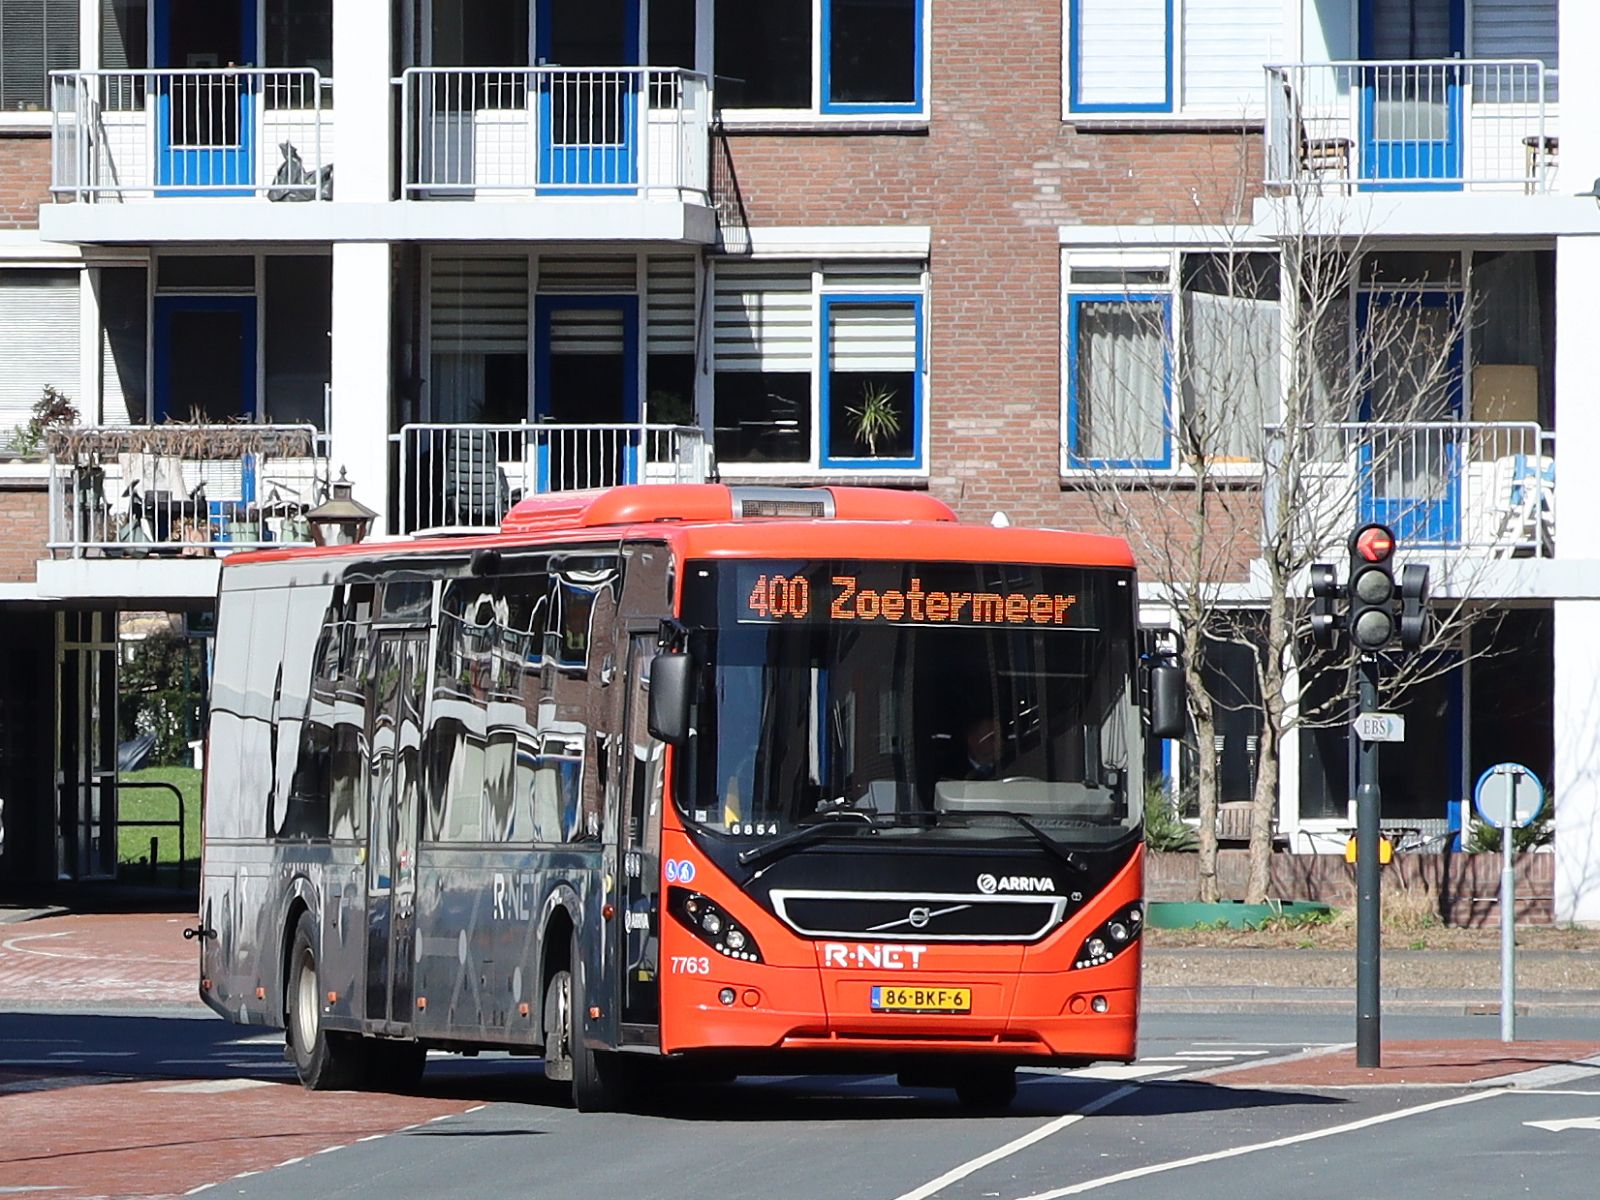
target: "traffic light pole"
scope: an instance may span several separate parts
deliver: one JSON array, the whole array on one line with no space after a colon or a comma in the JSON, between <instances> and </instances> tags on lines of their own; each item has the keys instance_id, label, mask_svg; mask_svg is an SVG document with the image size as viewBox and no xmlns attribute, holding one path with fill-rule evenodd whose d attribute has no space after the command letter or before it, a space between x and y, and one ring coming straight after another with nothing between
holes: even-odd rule
<instances>
[{"instance_id":1,"label":"traffic light pole","mask_svg":"<svg viewBox=\"0 0 1600 1200\"><path fill-rule=\"evenodd\" d=\"M1358 740L1356 803L1356 856L1358 904L1357 921L1357 1065L1366 1069L1381 1066L1380 964L1379 955L1381 921L1379 844L1380 838L1380 791L1378 773L1379 741ZM1358 661L1358 714L1378 711L1378 660L1375 654L1361 654Z\"/></svg>"}]
</instances>

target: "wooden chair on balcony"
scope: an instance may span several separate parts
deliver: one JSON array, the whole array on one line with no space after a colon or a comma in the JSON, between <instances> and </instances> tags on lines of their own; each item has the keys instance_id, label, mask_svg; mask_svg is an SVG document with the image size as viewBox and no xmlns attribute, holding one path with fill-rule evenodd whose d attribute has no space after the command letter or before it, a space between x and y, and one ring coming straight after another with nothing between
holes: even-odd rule
<instances>
[{"instance_id":1,"label":"wooden chair on balcony","mask_svg":"<svg viewBox=\"0 0 1600 1200\"><path fill-rule=\"evenodd\" d=\"M1331 172L1341 184L1348 182L1350 173L1352 142L1348 137L1310 137L1298 95L1286 78L1281 84L1285 112L1290 120L1291 137L1296 148L1297 176L1319 180Z\"/></svg>"}]
</instances>

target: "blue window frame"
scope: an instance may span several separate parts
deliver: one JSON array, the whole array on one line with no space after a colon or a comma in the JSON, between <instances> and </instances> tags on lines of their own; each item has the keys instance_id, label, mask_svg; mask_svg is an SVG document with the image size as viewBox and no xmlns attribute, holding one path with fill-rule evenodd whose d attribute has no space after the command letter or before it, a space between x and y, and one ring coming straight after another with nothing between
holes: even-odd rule
<instances>
[{"instance_id":1,"label":"blue window frame","mask_svg":"<svg viewBox=\"0 0 1600 1200\"><path fill-rule=\"evenodd\" d=\"M925 341L923 296L917 293L824 294L820 301L820 464L823 469L919 469L923 466Z\"/></svg>"},{"instance_id":2,"label":"blue window frame","mask_svg":"<svg viewBox=\"0 0 1600 1200\"><path fill-rule=\"evenodd\" d=\"M714 39L719 99L725 111L754 110L795 111L834 116L921 116L926 113L925 78L927 0L766 0L735 3L729 0L716 6Z\"/></svg>"},{"instance_id":3,"label":"blue window frame","mask_svg":"<svg viewBox=\"0 0 1600 1200\"><path fill-rule=\"evenodd\" d=\"M1174 0L1069 0L1068 107L1073 113L1170 113L1174 107ZM1112 86L1096 77L1101 71L1116 80ZM1144 69L1130 71L1130 63Z\"/></svg>"},{"instance_id":4,"label":"blue window frame","mask_svg":"<svg viewBox=\"0 0 1600 1200\"><path fill-rule=\"evenodd\" d=\"M1068 464L1074 468L1169 469L1173 464L1172 427L1171 298L1169 293L1085 293L1068 296L1066 437Z\"/></svg>"},{"instance_id":5,"label":"blue window frame","mask_svg":"<svg viewBox=\"0 0 1600 1200\"><path fill-rule=\"evenodd\" d=\"M820 11L821 112L833 114L916 114L923 109L924 0L822 0ZM909 40L910 63L901 58L900 42ZM866 98L876 91L877 98Z\"/></svg>"}]
</instances>

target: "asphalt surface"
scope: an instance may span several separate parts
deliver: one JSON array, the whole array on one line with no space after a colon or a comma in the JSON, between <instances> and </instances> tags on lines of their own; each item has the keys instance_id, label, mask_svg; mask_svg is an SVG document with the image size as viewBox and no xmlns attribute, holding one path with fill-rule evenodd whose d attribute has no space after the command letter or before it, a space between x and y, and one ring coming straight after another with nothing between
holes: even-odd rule
<instances>
[{"instance_id":1,"label":"asphalt surface","mask_svg":"<svg viewBox=\"0 0 1600 1200\"><path fill-rule=\"evenodd\" d=\"M1032 1200L1079 1194L1236 1200L1242 1195L1380 1197L1592 1196L1595 1142L1600 1136L1600 1004L1588 989L1547 989L1518 1021L1518 1042L1499 1043L1499 1018L1467 986L1391 987L1384 998L1382 1068L1357 1068L1352 997L1347 986L1292 984L1303 951L1265 952L1280 964L1276 986L1228 951L1157 950L1150 957L1139 1061L1073 1071L1024 1071L1016 1103L1003 1113L971 1113L944 1089L902 1089L892 1077L761 1078L707 1086L685 1078L658 1088L625 1114L578 1115L530 1059L434 1055L418 1094L306 1093L293 1080L279 1033L229 1025L194 1000L194 955L178 913L52 918L0 928L0 1194L49 1198L206 1194L303 1200L308 1195L388 1200L394 1193L557 1199L616 1194L694 1200L716 1197ZM1163 983L1176 963L1203 982ZM1462 964L1435 961L1444 978Z\"/></svg>"}]
</instances>

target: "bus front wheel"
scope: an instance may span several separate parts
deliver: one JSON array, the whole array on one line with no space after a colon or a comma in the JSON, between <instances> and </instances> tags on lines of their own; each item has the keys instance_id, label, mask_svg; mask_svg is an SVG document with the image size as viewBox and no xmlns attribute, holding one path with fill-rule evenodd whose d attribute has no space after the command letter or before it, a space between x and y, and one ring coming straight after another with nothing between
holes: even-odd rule
<instances>
[{"instance_id":1,"label":"bus front wheel","mask_svg":"<svg viewBox=\"0 0 1600 1200\"><path fill-rule=\"evenodd\" d=\"M322 992L316 952L316 925L309 912L302 912L295 928L287 987L287 1035L297 1074L302 1084L309 1090L334 1090L354 1087L362 1076L361 1042L358 1036L327 1031L322 1022Z\"/></svg>"},{"instance_id":2,"label":"bus front wheel","mask_svg":"<svg viewBox=\"0 0 1600 1200\"><path fill-rule=\"evenodd\" d=\"M554 973L547 989L545 1016L546 1031L545 1062L546 1077L555 1080L570 1080L574 1107L583 1112L611 1111L621 1107L625 1097L624 1065L614 1053L594 1050L584 1043L583 1018L587 1003L578 946L573 944L570 965Z\"/></svg>"}]
</instances>

